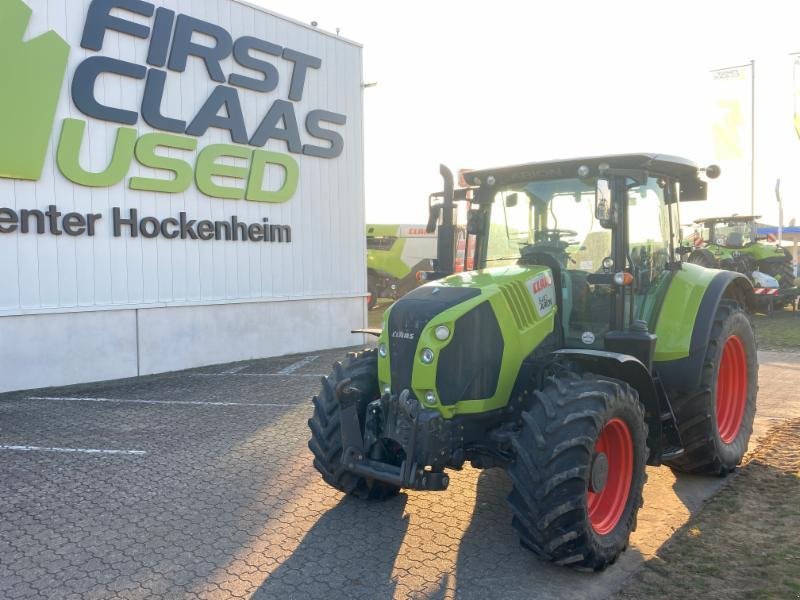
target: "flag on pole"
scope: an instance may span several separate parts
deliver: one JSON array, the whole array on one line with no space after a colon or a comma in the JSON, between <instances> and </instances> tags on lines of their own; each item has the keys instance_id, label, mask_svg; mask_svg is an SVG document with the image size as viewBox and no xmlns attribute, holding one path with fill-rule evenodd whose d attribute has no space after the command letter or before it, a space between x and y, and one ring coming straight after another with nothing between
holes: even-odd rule
<instances>
[{"instance_id":1,"label":"flag on pole","mask_svg":"<svg viewBox=\"0 0 800 600\"><path fill-rule=\"evenodd\" d=\"M752 64L712 71L712 135L715 159L719 161L736 161L749 159L752 142Z\"/></svg>"},{"instance_id":2,"label":"flag on pole","mask_svg":"<svg viewBox=\"0 0 800 600\"><path fill-rule=\"evenodd\" d=\"M794 54L793 76L794 98L794 123L795 131L800 138L800 54Z\"/></svg>"}]
</instances>

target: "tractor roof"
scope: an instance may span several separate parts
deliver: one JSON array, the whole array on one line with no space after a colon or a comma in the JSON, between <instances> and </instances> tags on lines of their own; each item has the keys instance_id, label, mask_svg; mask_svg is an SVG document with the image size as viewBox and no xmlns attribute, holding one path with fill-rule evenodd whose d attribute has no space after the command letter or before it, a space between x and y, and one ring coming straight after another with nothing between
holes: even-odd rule
<instances>
[{"instance_id":1,"label":"tractor roof","mask_svg":"<svg viewBox=\"0 0 800 600\"><path fill-rule=\"evenodd\" d=\"M687 159L668 155L649 153L641 153L577 158L533 163L470 171L465 174L466 181L470 184L477 185L490 175L494 176L498 185L528 180L572 178L577 176L578 168L583 165L589 166L590 174L598 175L600 164L606 164L615 169L644 169L651 173L680 179L697 178L699 168L695 163Z\"/></svg>"},{"instance_id":2,"label":"tractor roof","mask_svg":"<svg viewBox=\"0 0 800 600\"><path fill-rule=\"evenodd\" d=\"M761 215L731 215L733 216L704 218L695 220L694 223L699 224L708 224L724 222L750 222L761 218Z\"/></svg>"}]
</instances>

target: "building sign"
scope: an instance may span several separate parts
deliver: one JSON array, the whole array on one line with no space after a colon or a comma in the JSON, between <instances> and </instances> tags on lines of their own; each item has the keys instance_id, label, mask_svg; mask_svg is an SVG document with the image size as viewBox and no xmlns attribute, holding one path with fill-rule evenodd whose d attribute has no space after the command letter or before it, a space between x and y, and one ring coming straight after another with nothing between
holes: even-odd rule
<instances>
[{"instance_id":1,"label":"building sign","mask_svg":"<svg viewBox=\"0 0 800 600\"><path fill-rule=\"evenodd\" d=\"M115 143L104 168L98 172L85 168L80 162L81 148L86 144L86 120L69 117L56 124L56 111L71 49L65 40L52 31L28 41L22 40L32 13L23 0L4 0L0 6L0 76L5 91L0 97L0 178L38 181L41 176L52 134L57 130L56 161L61 175L74 184L105 189L123 182L133 191L183 194L193 185L207 197L282 204L294 196L298 185L299 165L293 154L332 160L342 153L345 141L335 127L347 123L347 115L316 107L299 114L295 108L306 92L309 71L325 68L321 58L253 36L233 37L229 31L219 25L140 0L93 0L89 6L79 46L90 54L78 64L68 84L73 105L88 118L101 120L115 127ZM171 79L183 76L190 58L202 60L207 78L216 84L198 110L188 113L167 113L163 100ZM103 45L111 31L149 43L144 64L106 55ZM97 98L102 79L121 78L137 83L142 101L134 110L127 98L115 104ZM254 92L265 97L263 115L254 129L247 130L240 91ZM233 143L202 144L202 137L211 129L226 131ZM10 208L0 210L0 233L15 230ZM264 187L265 173L273 168L282 171L281 183L275 187ZM128 176L133 163L159 172L157 177ZM281 80L281 73L288 73L289 83L286 98L273 98ZM270 140L280 140L286 147L285 153L263 149ZM143 123L158 131L140 134L136 126ZM222 176L231 182L224 185L217 182ZM232 58L234 69L224 69Z\"/></svg>"},{"instance_id":2,"label":"building sign","mask_svg":"<svg viewBox=\"0 0 800 600\"><path fill-rule=\"evenodd\" d=\"M35 314L189 308L303 301L310 307L345 298L360 310L365 290L362 51L360 44L239 0L0 0L0 297L0 320Z\"/></svg>"}]
</instances>

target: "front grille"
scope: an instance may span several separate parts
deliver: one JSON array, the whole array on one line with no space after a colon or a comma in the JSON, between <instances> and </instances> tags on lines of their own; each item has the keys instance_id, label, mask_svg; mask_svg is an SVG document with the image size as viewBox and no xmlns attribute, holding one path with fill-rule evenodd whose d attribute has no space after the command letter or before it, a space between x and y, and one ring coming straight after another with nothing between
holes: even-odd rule
<instances>
[{"instance_id":1,"label":"front grille","mask_svg":"<svg viewBox=\"0 0 800 600\"><path fill-rule=\"evenodd\" d=\"M453 288L441 286L421 286L397 301L389 311L388 328L391 383L393 393L399 394L404 389L411 389L411 382L413 366L420 334L431 319L445 310L480 295L481 291L477 288Z\"/></svg>"},{"instance_id":2,"label":"front grille","mask_svg":"<svg viewBox=\"0 0 800 600\"><path fill-rule=\"evenodd\" d=\"M496 392L502 361L504 343L499 324L489 302L485 301L461 317L456 322L452 341L442 350L438 362L436 385L441 405L452 405L462 400L491 398Z\"/></svg>"},{"instance_id":3,"label":"front grille","mask_svg":"<svg viewBox=\"0 0 800 600\"><path fill-rule=\"evenodd\" d=\"M513 282L503 285L500 289L519 330L524 330L533 325L535 321L530 297L523 283L518 281Z\"/></svg>"}]
</instances>

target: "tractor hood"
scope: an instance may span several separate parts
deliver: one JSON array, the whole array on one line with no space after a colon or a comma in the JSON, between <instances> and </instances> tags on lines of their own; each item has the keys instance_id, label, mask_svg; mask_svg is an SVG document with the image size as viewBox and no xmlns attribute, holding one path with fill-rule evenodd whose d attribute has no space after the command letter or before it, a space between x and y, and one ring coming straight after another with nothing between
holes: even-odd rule
<instances>
[{"instance_id":1,"label":"tractor hood","mask_svg":"<svg viewBox=\"0 0 800 600\"><path fill-rule=\"evenodd\" d=\"M445 417L502 408L507 403L523 359L536 349L554 328L557 299L552 273L548 267L514 265L458 274L422 286L400 299L386 312L379 342L379 377L382 391L397 395L407 388L424 406L438 410Z\"/></svg>"}]
</instances>

